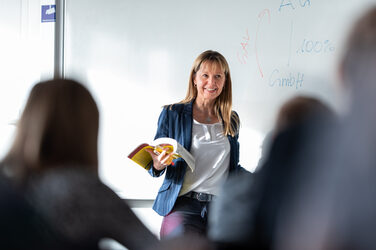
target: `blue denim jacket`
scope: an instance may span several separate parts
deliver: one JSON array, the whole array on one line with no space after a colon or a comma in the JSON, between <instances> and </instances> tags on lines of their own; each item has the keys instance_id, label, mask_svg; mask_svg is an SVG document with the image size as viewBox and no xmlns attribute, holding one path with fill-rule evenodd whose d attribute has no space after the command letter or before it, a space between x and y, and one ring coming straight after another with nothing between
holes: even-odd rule
<instances>
[{"instance_id":1,"label":"blue denim jacket","mask_svg":"<svg viewBox=\"0 0 376 250\"><path fill-rule=\"evenodd\" d=\"M185 104L174 104L171 109L168 107L164 107L159 118L157 132L155 138L166 137L173 138L179 142L184 147L189 151L191 147L192 131L192 125L193 119L192 112L193 102ZM160 177L165 171L166 173L165 178L163 183L159 190L153 205L153 208L159 215L164 216L168 214L172 209L174 205L182 186L187 165L182 158L174 159L174 164L161 171L157 171L151 166L149 173L154 177ZM230 167L229 172L232 173L240 171L245 171L239 164L239 152L238 133L234 137L228 136L231 150L230 153Z\"/></svg>"}]
</instances>

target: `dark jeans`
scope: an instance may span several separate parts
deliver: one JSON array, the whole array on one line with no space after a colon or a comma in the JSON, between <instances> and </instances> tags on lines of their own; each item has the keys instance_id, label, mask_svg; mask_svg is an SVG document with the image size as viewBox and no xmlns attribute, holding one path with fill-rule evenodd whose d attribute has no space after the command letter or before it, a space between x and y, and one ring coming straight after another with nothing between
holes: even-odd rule
<instances>
[{"instance_id":1,"label":"dark jeans","mask_svg":"<svg viewBox=\"0 0 376 250\"><path fill-rule=\"evenodd\" d=\"M173 209L169 214L164 217L162 223L161 227L160 234L161 239L166 238L178 236L184 234L197 234L201 236L206 236L207 230L207 222L209 206L210 202L202 202L195 199L182 196L184 197L178 197Z\"/></svg>"}]
</instances>

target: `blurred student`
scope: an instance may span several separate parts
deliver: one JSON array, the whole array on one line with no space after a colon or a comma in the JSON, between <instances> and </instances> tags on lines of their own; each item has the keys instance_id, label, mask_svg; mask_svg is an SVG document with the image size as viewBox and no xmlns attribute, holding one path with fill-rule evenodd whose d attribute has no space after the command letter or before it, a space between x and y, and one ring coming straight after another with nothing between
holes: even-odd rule
<instances>
[{"instance_id":1,"label":"blurred student","mask_svg":"<svg viewBox=\"0 0 376 250\"><path fill-rule=\"evenodd\" d=\"M342 78L342 84L350 96L349 108L340 125L331 130L338 131L336 136L332 136L326 147L316 150L322 153L322 157L311 164L311 178L309 182L302 182L298 185L290 206L287 207L280 217L290 218L289 222L281 220L278 232L278 245L280 249L300 249L304 248L317 249L376 249L376 240L373 232L376 225L376 160L375 156L376 140L376 114L373 108L376 104L376 7L372 7L357 20L350 33L340 66L340 74ZM298 178L304 179L305 175L301 173Z\"/></svg>"},{"instance_id":2,"label":"blurred student","mask_svg":"<svg viewBox=\"0 0 376 250\"><path fill-rule=\"evenodd\" d=\"M270 148L274 138L281 132L289 127L304 123L307 119L311 119L315 116L320 116L334 114L330 107L319 99L317 98L305 95L298 95L289 99L280 107L275 120L275 124L272 130L266 135L262 145L262 154L257 167L255 171L259 171L264 164L270 150Z\"/></svg>"},{"instance_id":3,"label":"blurred student","mask_svg":"<svg viewBox=\"0 0 376 250\"><path fill-rule=\"evenodd\" d=\"M7 180L0 176L0 219L1 223L0 234L0 249L33 250L48 250L53 249L57 250L76 249L76 248L55 231L42 217L26 200L23 194L17 191Z\"/></svg>"},{"instance_id":4,"label":"blurred student","mask_svg":"<svg viewBox=\"0 0 376 250\"><path fill-rule=\"evenodd\" d=\"M334 112L329 106L319 99L314 97L308 96L299 95L288 99L280 108L276 120L274 130L273 132L275 136L279 133L293 126L297 125L302 124L315 117L322 116L329 116L334 115Z\"/></svg>"},{"instance_id":5,"label":"blurred student","mask_svg":"<svg viewBox=\"0 0 376 250\"><path fill-rule=\"evenodd\" d=\"M275 229L279 212L294 185L292 181L296 171L305 165L296 165L296 156L303 153L309 142L310 137L315 130L317 121L323 119L329 119L335 116L331 108L316 98L304 96L298 96L289 100L281 107L277 116L276 123L272 136L271 147L262 167L257 173L233 178L229 180L223 188L223 195L219 196L212 208L212 215L209 219L210 225L209 236L216 244L218 249L273 249Z\"/></svg>"},{"instance_id":6,"label":"blurred student","mask_svg":"<svg viewBox=\"0 0 376 250\"><path fill-rule=\"evenodd\" d=\"M120 198L109 188L101 182L98 176L98 158L97 147L99 120L99 114L95 101L87 89L82 85L72 80L52 80L36 84L32 89L21 117L17 125L16 135L13 144L1 164L1 173L18 189L22 191L31 205L56 231L79 249L97 249L99 240L106 237L114 239L129 249L142 249L157 244L157 239L139 220L124 201Z\"/></svg>"}]
</instances>

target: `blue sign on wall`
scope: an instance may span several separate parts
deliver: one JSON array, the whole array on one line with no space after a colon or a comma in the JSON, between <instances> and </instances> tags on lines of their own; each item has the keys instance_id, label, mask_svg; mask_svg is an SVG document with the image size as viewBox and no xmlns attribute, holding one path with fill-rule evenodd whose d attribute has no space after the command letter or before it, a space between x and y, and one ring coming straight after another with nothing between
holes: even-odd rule
<instances>
[{"instance_id":1,"label":"blue sign on wall","mask_svg":"<svg viewBox=\"0 0 376 250\"><path fill-rule=\"evenodd\" d=\"M42 5L41 8L41 22L55 22L56 20L56 5Z\"/></svg>"}]
</instances>

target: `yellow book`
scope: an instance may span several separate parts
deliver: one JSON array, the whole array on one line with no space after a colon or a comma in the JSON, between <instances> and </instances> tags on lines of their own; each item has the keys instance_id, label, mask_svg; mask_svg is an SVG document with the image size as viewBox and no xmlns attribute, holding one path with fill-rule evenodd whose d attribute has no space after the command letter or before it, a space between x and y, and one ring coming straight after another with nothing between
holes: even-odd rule
<instances>
[{"instance_id":1,"label":"yellow book","mask_svg":"<svg viewBox=\"0 0 376 250\"><path fill-rule=\"evenodd\" d=\"M154 150L157 154L161 153L164 149L168 148L167 152L169 153L173 152L173 159L182 158L184 159L191 170L193 172L195 168L195 160L188 150L187 150L180 144L175 140L171 138L166 137L162 137L155 140L151 144L146 143L142 143L131 152L128 156L128 158L147 170L149 170L151 165L152 159L150 155L145 149L149 148Z\"/></svg>"}]
</instances>

